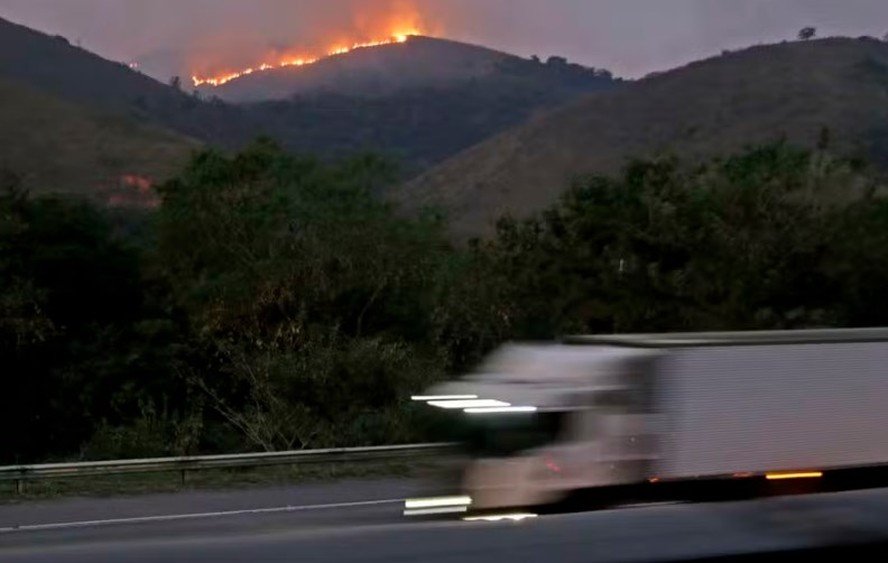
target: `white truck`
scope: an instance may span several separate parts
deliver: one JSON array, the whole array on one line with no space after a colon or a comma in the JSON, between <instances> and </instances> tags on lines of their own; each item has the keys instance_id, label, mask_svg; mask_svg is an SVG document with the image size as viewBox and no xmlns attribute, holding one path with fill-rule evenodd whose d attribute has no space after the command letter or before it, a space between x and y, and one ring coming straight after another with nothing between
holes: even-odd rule
<instances>
[{"instance_id":1,"label":"white truck","mask_svg":"<svg viewBox=\"0 0 888 563\"><path fill-rule=\"evenodd\" d=\"M888 329L833 330L586 336L570 337L557 344L515 344L503 346L473 373L457 381L441 384L414 398L451 414L467 456L452 496L408 503L407 512L505 511L553 504L578 491L595 492L636 485L655 492L658 487L732 481L775 486L780 483L821 482L831 475L888 467Z\"/></svg>"}]
</instances>

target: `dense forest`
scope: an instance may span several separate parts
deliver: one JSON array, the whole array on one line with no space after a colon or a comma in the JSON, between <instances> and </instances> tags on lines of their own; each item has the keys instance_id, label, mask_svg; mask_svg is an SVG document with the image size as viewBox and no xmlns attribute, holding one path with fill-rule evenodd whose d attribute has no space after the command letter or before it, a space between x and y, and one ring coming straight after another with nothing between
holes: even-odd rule
<instances>
[{"instance_id":1,"label":"dense forest","mask_svg":"<svg viewBox=\"0 0 888 563\"><path fill-rule=\"evenodd\" d=\"M888 303L881 297L888 280L888 196L865 162L834 157L825 131L818 151L807 151L779 142L694 165L669 158L631 162L619 176L580 178L556 206L528 220L501 219L494 237L458 245L447 240L445 217L431 208L419 218L406 218L377 196L398 172L390 161L366 154L333 163L291 154L264 140L234 156L203 151L173 180L158 188L162 202L158 210L139 212L100 209L80 200L29 195L12 173L0 175L0 361L2 378L0 463L394 443L422 439L423 427L406 398L431 382L467 369L496 344L511 339L549 339L565 333L879 325L888 323Z\"/></svg>"}]
</instances>

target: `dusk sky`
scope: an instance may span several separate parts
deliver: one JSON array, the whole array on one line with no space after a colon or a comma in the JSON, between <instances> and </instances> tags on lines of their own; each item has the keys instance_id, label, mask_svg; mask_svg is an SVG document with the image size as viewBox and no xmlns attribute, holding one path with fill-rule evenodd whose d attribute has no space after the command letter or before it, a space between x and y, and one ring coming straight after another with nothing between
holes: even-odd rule
<instances>
[{"instance_id":1,"label":"dusk sky","mask_svg":"<svg viewBox=\"0 0 888 563\"><path fill-rule=\"evenodd\" d=\"M332 36L367 40L374 38L374 27L398 14L419 21L428 34L476 43L525 56L558 54L585 65L608 68L620 76L635 77L719 53L723 49L793 38L800 27L815 25L822 35L883 36L888 32L888 0L0 0L0 16L44 31L60 34L105 57L126 62L138 59L154 62L153 73L176 72L175 65L213 67L254 62L271 48L308 48L321 45Z\"/></svg>"}]
</instances>

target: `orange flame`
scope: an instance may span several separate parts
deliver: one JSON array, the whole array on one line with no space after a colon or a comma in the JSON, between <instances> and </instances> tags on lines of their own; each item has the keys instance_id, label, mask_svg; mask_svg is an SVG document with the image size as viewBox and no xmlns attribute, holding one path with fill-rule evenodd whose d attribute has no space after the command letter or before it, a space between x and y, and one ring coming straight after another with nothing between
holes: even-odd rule
<instances>
[{"instance_id":1,"label":"orange flame","mask_svg":"<svg viewBox=\"0 0 888 563\"><path fill-rule=\"evenodd\" d=\"M141 193L146 193L150 192L153 185L152 181L147 178L133 174L126 174L120 177L121 182L124 186L134 188Z\"/></svg>"},{"instance_id":2,"label":"orange flame","mask_svg":"<svg viewBox=\"0 0 888 563\"><path fill-rule=\"evenodd\" d=\"M135 208L144 208L153 209L159 207L160 203L160 199L157 193L153 189L154 183L151 179L135 174L124 174L118 178L118 185L116 189L112 189L107 193L106 204L112 207Z\"/></svg>"},{"instance_id":3,"label":"orange flame","mask_svg":"<svg viewBox=\"0 0 888 563\"><path fill-rule=\"evenodd\" d=\"M192 76L192 80L195 87L204 86L218 87L235 80L255 73L290 67L299 67L314 64L323 58L341 55L361 49L404 43L411 37L423 34L419 29L411 28L396 31L387 38L364 42L357 42L350 45L337 44L327 49L323 55L305 56L285 56L273 61L263 62L255 66L213 76Z\"/></svg>"}]
</instances>

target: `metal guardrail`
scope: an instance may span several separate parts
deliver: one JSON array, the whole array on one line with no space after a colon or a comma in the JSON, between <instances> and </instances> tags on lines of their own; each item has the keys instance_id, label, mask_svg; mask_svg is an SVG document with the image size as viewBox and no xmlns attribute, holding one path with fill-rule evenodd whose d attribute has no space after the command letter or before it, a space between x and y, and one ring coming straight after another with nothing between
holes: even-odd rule
<instances>
[{"instance_id":1,"label":"metal guardrail","mask_svg":"<svg viewBox=\"0 0 888 563\"><path fill-rule=\"evenodd\" d=\"M449 448L451 444L414 444L391 446L305 450L278 452L141 459L9 466L0 467L0 481L15 481L17 493L23 492L23 482L53 478L164 472L181 472L182 481L185 481L187 472L210 469L237 468L334 462L386 460L442 453Z\"/></svg>"}]
</instances>

